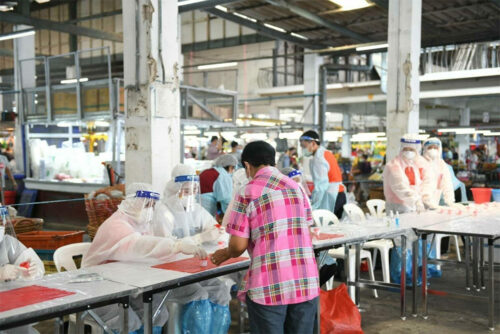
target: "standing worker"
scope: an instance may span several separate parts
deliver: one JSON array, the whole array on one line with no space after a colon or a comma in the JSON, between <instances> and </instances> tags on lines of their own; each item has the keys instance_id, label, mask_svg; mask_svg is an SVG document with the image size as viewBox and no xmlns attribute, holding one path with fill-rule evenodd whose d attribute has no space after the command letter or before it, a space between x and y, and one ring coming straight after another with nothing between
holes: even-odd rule
<instances>
[{"instance_id":1,"label":"standing worker","mask_svg":"<svg viewBox=\"0 0 500 334\"><path fill-rule=\"evenodd\" d=\"M226 154L219 157L214 161L214 167L203 171L200 175L200 181L201 203L204 208L213 216L217 215L218 208L217 206L219 203L222 215L226 210L228 205L232 198L232 191L233 185L232 178L232 174L236 167L238 162L233 155Z\"/></svg>"},{"instance_id":2,"label":"standing worker","mask_svg":"<svg viewBox=\"0 0 500 334\"><path fill-rule=\"evenodd\" d=\"M1 184L0 182L1 190L1 202L5 204L5 198L4 194L5 190L5 174L7 174L13 185L14 189L17 189L17 184L12 172L9 162L8 158L4 155L0 153L0 170Z\"/></svg>"},{"instance_id":3,"label":"standing worker","mask_svg":"<svg viewBox=\"0 0 500 334\"><path fill-rule=\"evenodd\" d=\"M454 188L450 173L448 167L449 166L442 158L442 146L441 141L437 138L430 138L425 140L423 146L423 156L430 164L433 177L428 187L424 187L422 192L423 202L426 208L435 209L439 206L442 197L445 205L450 206L454 205L455 201Z\"/></svg>"},{"instance_id":4,"label":"standing worker","mask_svg":"<svg viewBox=\"0 0 500 334\"><path fill-rule=\"evenodd\" d=\"M289 333L312 334L318 306L319 283L317 267L309 229L313 225L312 212L305 194L299 185L279 172L275 167L275 150L271 145L263 141L257 141L247 144L242 154L242 160L250 182L237 194L226 230L231 234L228 248L220 249L211 256L212 263L218 265L233 257L238 257L248 249L251 263L238 295L240 299L246 300L251 333Z\"/></svg>"},{"instance_id":5,"label":"standing worker","mask_svg":"<svg viewBox=\"0 0 500 334\"><path fill-rule=\"evenodd\" d=\"M222 143L217 136L212 136L211 139L210 143L206 150L206 159L209 160L214 160L222 154Z\"/></svg>"},{"instance_id":6,"label":"standing worker","mask_svg":"<svg viewBox=\"0 0 500 334\"><path fill-rule=\"evenodd\" d=\"M423 174L424 170L419 170L419 163L423 157L420 156L421 146L421 141L417 135L407 134L402 137L400 151L397 157L387 163L383 173L383 184L384 194L386 201L386 212L390 211L402 213L416 211L423 211L424 207L421 196L422 185L424 177Z\"/></svg>"},{"instance_id":7,"label":"standing worker","mask_svg":"<svg viewBox=\"0 0 500 334\"><path fill-rule=\"evenodd\" d=\"M313 210L320 209L325 209L331 211L340 219L343 213L343 207L346 202L345 188L342 183L342 173L335 157L333 153L320 146L319 134L313 130L309 130L302 134L300 138L301 147L305 150L305 156L314 156L310 162L310 169L314 185L314 189L311 198L311 203Z\"/></svg>"}]
</instances>

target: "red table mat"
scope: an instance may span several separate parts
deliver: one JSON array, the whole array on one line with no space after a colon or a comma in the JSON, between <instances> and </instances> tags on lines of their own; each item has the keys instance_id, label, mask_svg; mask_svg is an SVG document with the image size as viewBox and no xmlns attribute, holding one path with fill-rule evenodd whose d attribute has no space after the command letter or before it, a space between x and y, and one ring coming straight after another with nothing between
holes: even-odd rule
<instances>
[{"instance_id":1,"label":"red table mat","mask_svg":"<svg viewBox=\"0 0 500 334\"><path fill-rule=\"evenodd\" d=\"M0 292L0 312L2 312L17 308L28 306L34 304L75 294L75 292L72 292L35 285Z\"/></svg>"},{"instance_id":2,"label":"red table mat","mask_svg":"<svg viewBox=\"0 0 500 334\"><path fill-rule=\"evenodd\" d=\"M207 266L200 266L201 260L196 257L175 261L158 265L153 266L153 268L161 269L170 270L189 273L196 273L216 268L217 266L213 264L210 260L211 253L207 259ZM238 257L236 258L232 258L222 263L221 266L227 265L247 260L249 259L245 257Z\"/></svg>"},{"instance_id":3,"label":"red table mat","mask_svg":"<svg viewBox=\"0 0 500 334\"><path fill-rule=\"evenodd\" d=\"M326 240L336 238L340 238L345 236L341 234L340 234L320 233L319 237L316 237L316 240Z\"/></svg>"}]
</instances>

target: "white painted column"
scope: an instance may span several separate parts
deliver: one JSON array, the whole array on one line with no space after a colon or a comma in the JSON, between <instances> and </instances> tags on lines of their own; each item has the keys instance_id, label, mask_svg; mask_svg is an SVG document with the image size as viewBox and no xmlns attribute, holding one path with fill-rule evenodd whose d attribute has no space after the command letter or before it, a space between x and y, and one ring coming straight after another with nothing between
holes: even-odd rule
<instances>
[{"instance_id":1,"label":"white painted column","mask_svg":"<svg viewBox=\"0 0 500 334\"><path fill-rule=\"evenodd\" d=\"M457 152L459 156L459 160L465 163L466 152L470 146L470 135L464 134L456 134L456 140L458 143L458 147ZM470 126L470 107L459 108L460 114L459 126Z\"/></svg>"},{"instance_id":2,"label":"white painted column","mask_svg":"<svg viewBox=\"0 0 500 334\"><path fill-rule=\"evenodd\" d=\"M342 126L343 130L347 132L342 137L341 156L344 158L350 158L352 153L351 141L351 137L352 133L350 132L351 128L351 115L349 112L345 112L344 114L343 112Z\"/></svg>"},{"instance_id":3,"label":"white painted column","mask_svg":"<svg viewBox=\"0 0 500 334\"><path fill-rule=\"evenodd\" d=\"M21 59L35 58L35 35L26 36L24 37L13 39L14 51L14 86L16 90L20 90L21 79L25 89L37 86L35 77L36 73L35 66L35 62L24 62L22 71L19 70L18 61ZM17 117L14 135L16 139L16 144L14 148L14 155L16 163L16 168L18 172L25 172L22 141L21 117ZM19 115L23 112L23 100L20 94L17 94L16 101L16 110ZM24 30L32 28L31 26L21 25L14 26L14 31ZM22 74L22 78L20 78L20 74Z\"/></svg>"},{"instance_id":4,"label":"white painted column","mask_svg":"<svg viewBox=\"0 0 500 334\"><path fill-rule=\"evenodd\" d=\"M123 0L124 52L124 70L127 112L125 123L126 162L125 167L127 183L138 182L152 183L155 189L162 192L174 166L180 161L180 118L179 95L179 38L177 1L139 0L139 9L134 1Z\"/></svg>"},{"instance_id":5,"label":"white painted column","mask_svg":"<svg viewBox=\"0 0 500 334\"><path fill-rule=\"evenodd\" d=\"M400 137L406 133L418 133L419 125L419 62L421 42L421 18L422 0L389 0L388 47L387 116L387 161L395 157L399 150Z\"/></svg>"},{"instance_id":6,"label":"white painted column","mask_svg":"<svg viewBox=\"0 0 500 334\"><path fill-rule=\"evenodd\" d=\"M323 63L323 57L315 54L306 54L304 56L303 79L304 77L304 94L318 94L320 91L320 81L319 68ZM313 97L308 97L304 99L304 111L306 114L304 120L305 123L310 124L319 125L319 96L317 95Z\"/></svg>"}]
</instances>

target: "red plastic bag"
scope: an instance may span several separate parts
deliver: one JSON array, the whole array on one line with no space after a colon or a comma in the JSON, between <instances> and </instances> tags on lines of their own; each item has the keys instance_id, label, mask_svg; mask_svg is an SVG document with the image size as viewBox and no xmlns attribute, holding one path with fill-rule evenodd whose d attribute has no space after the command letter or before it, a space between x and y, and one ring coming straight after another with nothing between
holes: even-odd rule
<instances>
[{"instance_id":1,"label":"red plastic bag","mask_svg":"<svg viewBox=\"0 0 500 334\"><path fill-rule=\"evenodd\" d=\"M349 296L347 291L347 287L344 283L338 287L329 291L325 291L321 290L320 295L320 310L321 334L363 334L361 327L361 316L359 311Z\"/></svg>"}]
</instances>

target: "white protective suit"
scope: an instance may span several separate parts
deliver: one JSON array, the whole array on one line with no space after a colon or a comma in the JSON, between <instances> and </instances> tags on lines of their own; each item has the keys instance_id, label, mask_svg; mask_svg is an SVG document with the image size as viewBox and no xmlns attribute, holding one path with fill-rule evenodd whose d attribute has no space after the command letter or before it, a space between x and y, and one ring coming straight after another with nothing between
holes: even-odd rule
<instances>
[{"instance_id":1,"label":"white protective suit","mask_svg":"<svg viewBox=\"0 0 500 334\"><path fill-rule=\"evenodd\" d=\"M430 138L425 140L423 146L423 157L428 161L431 171L430 176L432 180L423 186L422 193L422 199L426 208L435 209L440 205L441 196L443 198L445 205L450 206L454 205L455 201L453 182L452 181L448 166L442 158L442 146L441 141L437 138ZM438 149L429 148L437 145Z\"/></svg>"},{"instance_id":2,"label":"white protective suit","mask_svg":"<svg viewBox=\"0 0 500 334\"><path fill-rule=\"evenodd\" d=\"M240 192L241 188L247 185L249 181L244 168L243 168L236 170L233 174L232 180L233 182L233 196L228 206L227 211L228 214L225 214L222 221L222 226L224 230L227 225L229 220L230 214L229 214L232 210L236 195Z\"/></svg>"},{"instance_id":3,"label":"white protective suit","mask_svg":"<svg viewBox=\"0 0 500 334\"><path fill-rule=\"evenodd\" d=\"M172 180L168 182L165 190L163 199L155 210L155 235L162 236L171 236L175 238L190 238L199 244L206 243L213 243L225 237L221 229L216 227L217 221L197 201L190 204L190 208L186 209L180 197L181 189L183 182L175 182L176 178L191 177L195 180L194 168L181 164L175 167L172 172ZM168 300L184 304L197 300L209 299L213 302L220 305L228 305L231 298L230 293L231 284L218 279L212 279L199 283L191 284L184 287L172 290Z\"/></svg>"},{"instance_id":4,"label":"white protective suit","mask_svg":"<svg viewBox=\"0 0 500 334\"><path fill-rule=\"evenodd\" d=\"M101 264L111 261L136 262L154 263L171 261L177 253L182 253L206 258L206 252L191 239L177 239L170 237L161 237L153 235L153 228L152 224L153 218L152 203L157 201L138 196L140 192L146 193L152 191L152 185L135 183L127 187L127 197L120 205L117 211L101 225L92 243L88 252L83 258L82 267L87 267ZM141 327L142 307L142 298L132 298L129 310L129 331L135 331ZM97 313L106 323L110 328L121 332L118 309L113 306L96 309ZM154 326L163 326L168 318L168 313L165 307L155 321ZM154 298L153 307L155 310L162 298Z\"/></svg>"},{"instance_id":5,"label":"white protective suit","mask_svg":"<svg viewBox=\"0 0 500 334\"><path fill-rule=\"evenodd\" d=\"M401 140L401 147L399 155L388 163L384 168L383 177L383 186L387 212L391 211L400 213L424 210L421 193L424 182L429 182L429 178L426 174L424 170L430 170L426 166L428 165L425 159L420 156L421 142L417 135L406 134ZM413 159L409 159L403 148L412 148L414 153Z\"/></svg>"}]
</instances>

